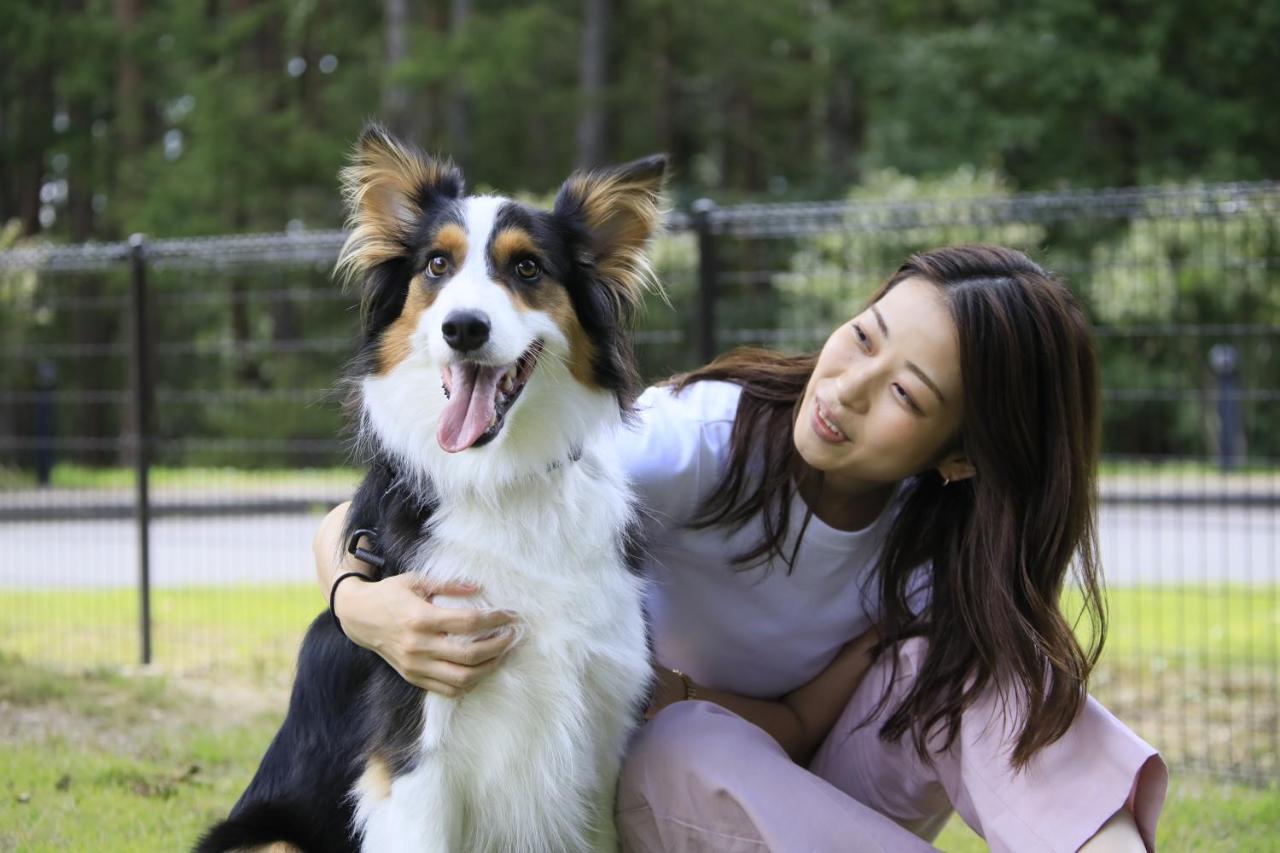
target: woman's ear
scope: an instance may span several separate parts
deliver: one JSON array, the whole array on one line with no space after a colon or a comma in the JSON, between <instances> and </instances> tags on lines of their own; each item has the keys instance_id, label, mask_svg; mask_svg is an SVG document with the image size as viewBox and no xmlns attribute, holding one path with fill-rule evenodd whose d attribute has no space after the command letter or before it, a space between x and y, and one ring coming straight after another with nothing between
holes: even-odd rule
<instances>
[{"instance_id":1,"label":"woman's ear","mask_svg":"<svg viewBox=\"0 0 1280 853\"><path fill-rule=\"evenodd\" d=\"M976 470L961 451L956 451L948 456L937 465L938 475L948 484L971 478L977 474Z\"/></svg>"}]
</instances>

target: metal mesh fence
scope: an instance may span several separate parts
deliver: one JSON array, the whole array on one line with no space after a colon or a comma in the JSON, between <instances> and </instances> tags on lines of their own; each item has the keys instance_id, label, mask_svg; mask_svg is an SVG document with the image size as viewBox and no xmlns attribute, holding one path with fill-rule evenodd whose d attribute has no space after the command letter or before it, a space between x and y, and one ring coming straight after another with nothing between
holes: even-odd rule
<instances>
[{"instance_id":1,"label":"metal mesh fence","mask_svg":"<svg viewBox=\"0 0 1280 853\"><path fill-rule=\"evenodd\" d=\"M793 350L815 348L912 251L966 241L1018 246L1067 279L1085 299L1096 325L1104 378L1104 451L1100 529L1113 626L1094 694L1180 765L1252 782L1274 778L1280 769L1280 426L1280 185L1268 183L921 201L718 207L706 204L673 219L654 252L667 300L652 299L638 333L638 358L649 379L684 370L735 344L759 344ZM353 350L357 302L329 277L343 233L318 232L22 249L0 253L0 532L8 559L0 574L0 651L75 667L135 662L142 653L173 672L287 680L300 631L323 604L314 583L310 541L322 513L348 496L360 475L348 462L337 379Z\"/></svg>"},{"instance_id":2,"label":"metal mesh fence","mask_svg":"<svg viewBox=\"0 0 1280 853\"><path fill-rule=\"evenodd\" d=\"M736 344L812 349L914 250L979 241L1015 246L1067 279L1088 304L1096 329L1104 383L1104 448L1100 534L1111 614L1108 648L1092 687L1096 696L1180 766L1258 783L1276 777L1280 760L1280 539L1276 533L1280 512L1280 359L1280 189L1275 183L898 203L769 206L708 210L701 226L717 234L707 276L715 288L715 342L708 351Z\"/></svg>"}]
</instances>

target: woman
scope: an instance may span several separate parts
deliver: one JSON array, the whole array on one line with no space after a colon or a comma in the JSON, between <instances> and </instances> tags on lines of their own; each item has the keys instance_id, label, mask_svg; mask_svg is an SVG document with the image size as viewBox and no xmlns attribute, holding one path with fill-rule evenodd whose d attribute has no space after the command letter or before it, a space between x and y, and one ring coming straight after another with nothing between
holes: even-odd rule
<instances>
[{"instance_id":1,"label":"woman","mask_svg":"<svg viewBox=\"0 0 1280 853\"><path fill-rule=\"evenodd\" d=\"M1087 320L1068 290L1017 251L972 245L914 255L883 285L866 310L835 331L815 358L740 351L642 395L637 424L619 439L647 519L645 564L657 683L649 721L632 741L620 781L617 821L630 850L925 850L953 808L996 850L1139 850L1151 847L1168 777L1159 756L1085 693L1106 627L1096 564L1097 367ZM409 681L456 696L499 666L507 635L464 647L449 640L449 611L432 606L429 596L466 590L409 588L404 576L339 588L334 605L350 638L378 652ZM1082 649L1058 602L1073 561L1098 641ZM359 565L335 560L345 506L329 515L315 540L320 585ZM512 617L495 612L493 628Z\"/></svg>"}]
</instances>

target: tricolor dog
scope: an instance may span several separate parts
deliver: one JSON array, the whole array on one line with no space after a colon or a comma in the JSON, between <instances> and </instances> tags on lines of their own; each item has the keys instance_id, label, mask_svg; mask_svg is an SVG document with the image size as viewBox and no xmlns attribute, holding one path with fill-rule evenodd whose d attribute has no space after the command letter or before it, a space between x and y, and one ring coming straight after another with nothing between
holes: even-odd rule
<instances>
[{"instance_id":1,"label":"tricolor dog","mask_svg":"<svg viewBox=\"0 0 1280 853\"><path fill-rule=\"evenodd\" d=\"M287 718L231 815L202 839L198 850L412 851L522 853L616 850L612 798L625 740L641 711L650 675L639 580L626 566L634 506L612 439L639 390L628 337L629 322L652 278L645 252L659 222L664 158L574 175L561 188L550 211L497 196L466 196L461 175L453 165L426 156L375 127L365 132L343 180L352 226L338 266L362 288L363 337L352 375L360 449L370 467L349 512L349 530L374 529L386 574L405 572L476 585L477 597L434 601L447 606L508 609L518 614L519 636L496 671L459 699L421 692L374 655L347 640L326 613L313 623L303 643Z\"/></svg>"}]
</instances>

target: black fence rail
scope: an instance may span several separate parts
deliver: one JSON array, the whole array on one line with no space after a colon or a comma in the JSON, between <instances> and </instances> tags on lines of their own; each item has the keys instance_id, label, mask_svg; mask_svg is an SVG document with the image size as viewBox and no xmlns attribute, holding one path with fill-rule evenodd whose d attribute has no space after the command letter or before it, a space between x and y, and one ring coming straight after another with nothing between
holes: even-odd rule
<instances>
[{"instance_id":1,"label":"black fence rail","mask_svg":"<svg viewBox=\"0 0 1280 853\"><path fill-rule=\"evenodd\" d=\"M962 198L721 207L705 201L672 216L654 254L667 299L652 299L636 337L642 370L651 379L688 369L743 343L793 350L815 349L911 251L964 242L1002 243L1024 249L1070 282L1093 313L1104 377L1104 452L1100 525L1113 628L1094 693L1181 766L1257 783L1280 774L1280 258L1280 183L1257 183ZM309 544L320 514L349 495L358 477L348 458L337 378L354 349L357 298L330 278L342 231L17 248L0 253L0 533L9 561L0 572L0 651L76 667L144 660L194 677L207 672L268 681L287 678L300 631L322 603L314 587Z\"/></svg>"}]
</instances>

